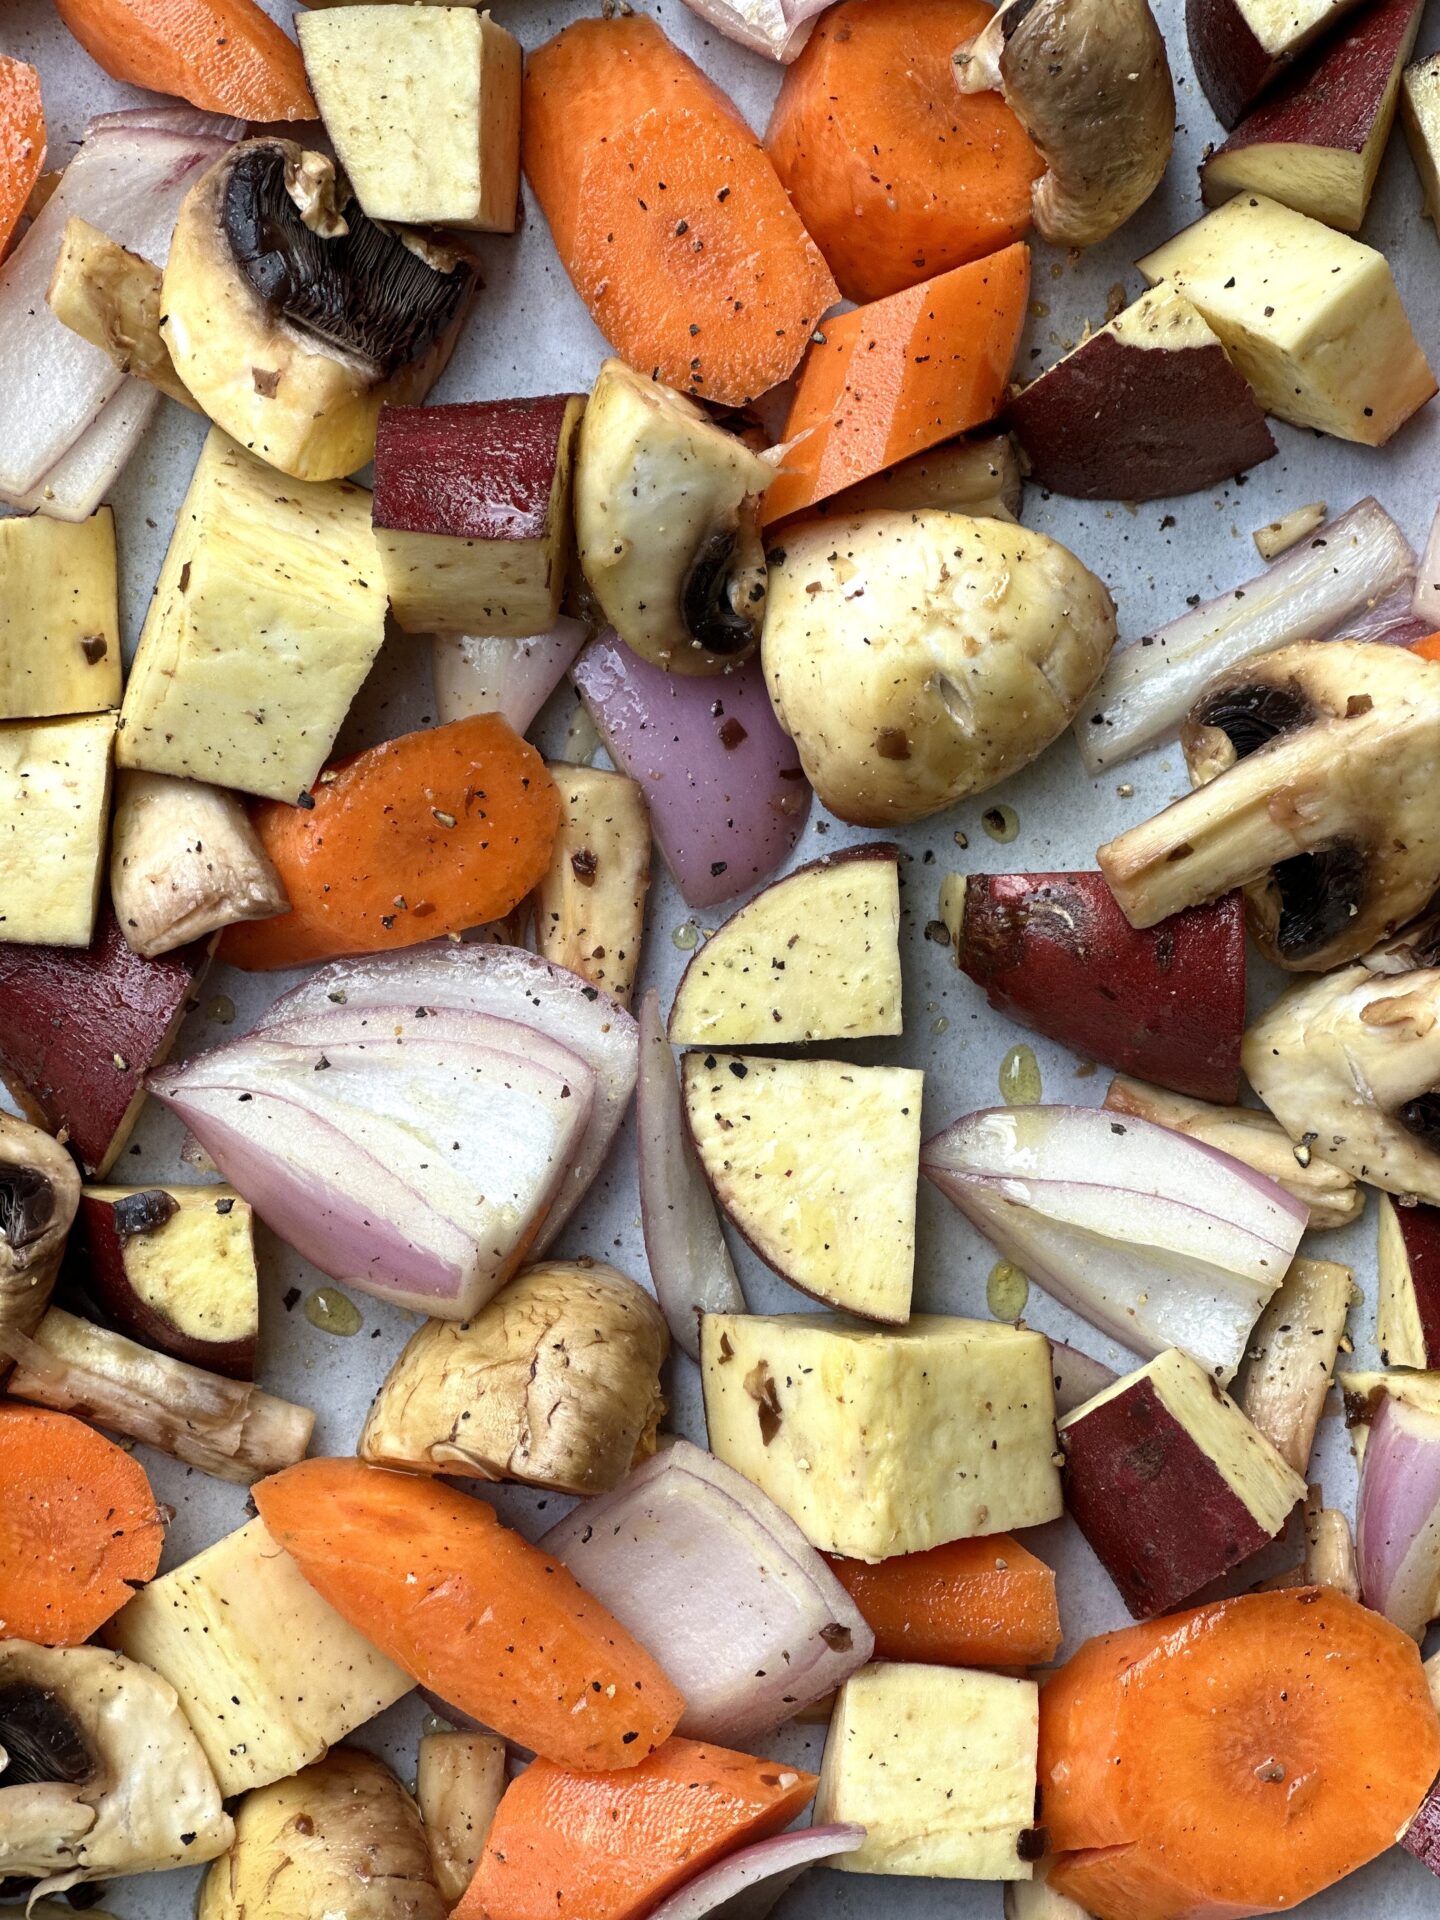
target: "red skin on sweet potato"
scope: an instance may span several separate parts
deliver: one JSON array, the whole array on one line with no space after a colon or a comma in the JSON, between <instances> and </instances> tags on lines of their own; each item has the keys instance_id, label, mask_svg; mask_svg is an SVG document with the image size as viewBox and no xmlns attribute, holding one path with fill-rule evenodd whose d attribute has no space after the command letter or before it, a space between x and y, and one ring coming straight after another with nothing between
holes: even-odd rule
<instances>
[{"instance_id":1,"label":"red skin on sweet potato","mask_svg":"<svg viewBox=\"0 0 1440 1920\"><path fill-rule=\"evenodd\" d=\"M1440 1878L1440 1779L1437 1779L1406 1832L1400 1836L1399 1845Z\"/></svg>"},{"instance_id":2,"label":"red skin on sweet potato","mask_svg":"<svg viewBox=\"0 0 1440 1920\"><path fill-rule=\"evenodd\" d=\"M986 991L990 1006L1084 1057L1199 1099L1228 1105L1237 1099L1240 1083L1240 1044L1245 1020L1245 956L1243 906L1238 892L1213 905L1186 910L1145 931L1131 928L1100 872L974 875L966 881L963 923L954 934L956 965Z\"/></svg>"},{"instance_id":3,"label":"red skin on sweet potato","mask_svg":"<svg viewBox=\"0 0 1440 1920\"><path fill-rule=\"evenodd\" d=\"M1440 1207L1421 1204L1394 1207L1394 1218L1402 1240L1409 1267L1409 1277L1425 1350L1425 1364L1430 1367L1440 1366ZM1437 1807L1437 1846L1440 1846L1440 1807ZM1382 1356L1383 1364L1391 1364L1386 1356Z\"/></svg>"}]
</instances>

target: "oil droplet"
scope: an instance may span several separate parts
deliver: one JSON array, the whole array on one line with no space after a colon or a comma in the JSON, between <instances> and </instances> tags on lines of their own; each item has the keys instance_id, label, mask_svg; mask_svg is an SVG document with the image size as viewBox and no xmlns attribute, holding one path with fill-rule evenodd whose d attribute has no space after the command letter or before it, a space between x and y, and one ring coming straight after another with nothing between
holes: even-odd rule
<instances>
[{"instance_id":1,"label":"oil droplet","mask_svg":"<svg viewBox=\"0 0 1440 1920\"><path fill-rule=\"evenodd\" d=\"M1024 1272L1010 1262L1002 1260L993 1267L987 1279L986 1299L990 1312L998 1321L1013 1321L1019 1319L1023 1313L1028 1297L1028 1280Z\"/></svg>"},{"instance_id":2,"label":"oil droplet","mask_svg":"<svg viewBox=\"0 0 1440 1920\"><path fill-rule=\"evenodd\" d=\"M697 946L699 939L699 930L695 923L687 921L678 926L672 933L672 945L683 951L689 951Z\"/></svg>"},{"instance_id":3,"label":"oil droplet","mask_svg":"<svg viewBox=\"0 0 1440 1920\"><path fill-rule=\"evenodd\" d=\"M362 1315L346 1294L337 1287L325 1286L311 1292L305 1299L303 1310L308 1321L322 1331L343 1336L351 1336L358 1332L363 1324Z\"/></svg>"},{"instance_id":4,"label":"oil droplet","mask_svg":"<svg viewBox=\"0 0 1440 1920\"><path fill-rule=\"evenodd\" d=\"M932 1022L930 1030L932 1034L938 1036L943 1034L948 1030L950 1023L948 1018L944 1016L939 1016Z\"/></svg>"},{"instance_id":5,"label":"oil droplet","mask_svg":"<svg viewBox=\"0 0 1440 1920\"><path fill-rule=\"evenodd\" d=\"M987 835L998 842L1011 842L1018 836L1020 821L1015 809L1007 804L1000 804L986 810L982 816L982 825Z\"/></svg>"},{"instance_id":6,"label":"oil droplet","mask_svg":"<svg viewBox=\"0 0 1440 1920\"><path fill-rule=\"evenodd\" d=\"M1026 1106L1039 1104L1042 1098L1042 1084L1040 1071L1035 1054L1028 1045L1021 1044L1013 1047L1006 1053L1001 1063L998 1075L999 1091L1006 1104L1012 1106Z\"/></svg>"},{"instance_id":7,"label":"oil droplet","mask_svg":"<svg viewBox=\"0 0 1440 1920\"><path fill-rule=\"evenodd\" d=\"M209 1021L224 1025L232 1024L236 1016L236 1008L232 999L227 994L219 993L212 997L206 1008L206 1016Z\"/></svg>"}]
</instances>

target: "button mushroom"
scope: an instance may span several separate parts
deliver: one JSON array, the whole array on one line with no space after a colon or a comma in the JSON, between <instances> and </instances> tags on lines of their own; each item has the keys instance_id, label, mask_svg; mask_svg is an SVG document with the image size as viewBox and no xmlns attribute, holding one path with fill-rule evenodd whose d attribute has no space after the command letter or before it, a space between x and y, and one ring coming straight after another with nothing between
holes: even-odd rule
<instances>
[{"instance_id":1,"label":"button mushroom","mask_svg":"<svg viewBox=\"0 0 1440 1920\"><path fill-rule=\"evenodd\" d=\"M1243 884L1252 931L1266 956L1291 970L1320 971L1353 960L1423 910L1440 884L1440 825L1433 806L1434 770L1440 751L1440 665L1384 643L1302 642L1243 664L1210 684L1192 709L1181 738L1196 791L1099 849L1099 863L1132 925L1145 927Z\"/></svg>"},{"instance_id":2,"label":"button mushroom","mask_svg":"<svg viewBox=\"0 0 1440 1920\"><path fill-rule=\"evenodd\" d=\"M1249 1083L1298 1145L1310 1147L1380 1189L1440 1205L1440 969L1427 967L1396 975L1373 972L1362 963L1320 979L1296 983L1248 1030L1241 1052Z\"/></svg>"},{"instance_id":3,"label":"button mushroom","mask_svg":"<svg viewBox=\"0 0 1440 1920\"><path fill-rule=\"evenodd\" d=\"M999 781L1037 757L1070 722L1098 677L1115 639L1115 609L1107 589L1069 551L1042 533L990 519L924 510L810 523L782 532L772 553L762 661L775 713L796 742L805 773L828 809L851 823L876 827L918 820Z\"/></svg>"},{"instance_id":4,"label":"button mushroom","mask_svg":"<svg viewBox=\"0 0 1440 1920\"><path fill-rule=\"evenodd\" d=\"M0 1642L0 1876L37 1881L33 1895L62 1891L78 1882L206 1862L225 1852L234 1834L212 1771L171 1687L146 1667L95 1646L48 1650L15 1639Z\"/></svg>"},{"instance_id":5,"label":"button mushroom","mask_svg":"<svg viewBox=\"0 0 1440 1920\"><path fill-rule=\"evenodd\" d=\"M286 473L311 481L344 477L371 459L380 405L421 399L447 360L477 276L471 260L413 230L380 226L365 215L333 161L282 138L240 142L200 179L180 208L162 286L160 323L178 376L207 414L233 438Z\"/></svg>"},{"instance_id":6,"label":"button mushroom","mask_svg":"<svg viewBox=\"0 0 1440 1920\"><path fill-rule=\"evenodd\" d=\"M716 425L686 397L610 358L600 370L580 428L574 478L574 515L581 568L606 618L633 652L667 670L688 674L721 673L751 653L759 638L767 579L755 508L775 469L738 438Z\"/></svg>"},{"instance_id":7,"label":"button mushroom","mask_svg":"<svg viewBox=\"0 0 1440 1920\"><path fill-rule=\"evenodd\" d=\"M69 1154L46 1133L24 1121L0 1113L0 1330L14 1329L26 1336L34 1331L46 1311L66 1239L80 1200L80 1176ZM8 1363L0 1353L0 1377L8 1370Z\"/></svg>"},{"instance_id":8,"label":"button mushroom","mask_svg":"<svg viewBox=\"0 0 1440 1920\"><path fill-rule=\"evenodd\" d=\"M1059 245L1087 247L1109 237L1145 202L1163 177L1172 150L1175 126L1174 92L1164 41L1147 0L1007 0L975 39L958 50L954 60L961 92L1000 91L1038 146L1048 169L1031 188L1035 225L1043 237Z\"/></svg>"}]
</instances>

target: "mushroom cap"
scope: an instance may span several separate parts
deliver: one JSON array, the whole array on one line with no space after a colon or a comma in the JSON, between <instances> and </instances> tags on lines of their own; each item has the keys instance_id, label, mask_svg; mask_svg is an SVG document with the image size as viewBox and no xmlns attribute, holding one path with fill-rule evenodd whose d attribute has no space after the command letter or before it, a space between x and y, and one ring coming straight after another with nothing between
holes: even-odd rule
<instances>
[{"instance_id":1,"label":"mushroom cap","mask_svg":"<svg viewBox=\"0 0 1440 1920\"><path fill-rule=\"evenodd\" d=\"M968 795L979 793L1030 762L1070 724L1103 667L1116 635L1115 607L1105 586L1066 548L1042 533L990 519L926 510L810 523L783 530L772 553L762 659L772 704L797 746L808 778L829 810L856 824L881 826L924 818Z\"/></svg>"},{"instance_id":2,"label":"mushroom cap","mask_svg":"<svg viewBox=\"0 0 1440 1920\"><path fill-rule=\"evenodd\" d=\"M0 1328L15 1328L25 1335L33 1332L48 1305L67 1235L79 1204L81 1185L78 1169L68 1153L48 1133L26 1121L0 1113ZM8 1371L8 1361L0 1352L0 1377Z\"/></svg>"}]
</instances>

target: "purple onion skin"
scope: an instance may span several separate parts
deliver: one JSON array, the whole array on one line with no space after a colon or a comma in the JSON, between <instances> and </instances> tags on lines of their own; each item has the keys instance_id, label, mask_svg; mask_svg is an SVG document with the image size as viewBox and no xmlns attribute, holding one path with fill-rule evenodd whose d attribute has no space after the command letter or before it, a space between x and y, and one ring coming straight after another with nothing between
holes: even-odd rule
<instances>
[{"instance_id":1,"label":"purple onion skin","mask_svg":"<svg viewBox=\"0 0 1440 1920\"><path fill-rule=\"evenodd\" d=\"M793 744L774 715L758 660L750 660L728 674L700 677L672 675L638 658L608 629L585 648L570 673L614 761L644 788L656 843L689 906L711 907L752 887L777 870L793 851L804 829L813 795Z\"/></svg>"},{"instance_id":2,"label":"purple onion skin","mask_svg":"<svg viewBox=\"0 0 1440 1920\"><path fill-rule=\"evenodd\" d=\"M1382 1400L1369 1431L1362 1463L1357 1512L1357 1555L1363 1602L1419 1640L1428 1624L1440 1575L1440 1417L1425 1414L1387 1394Z\"/></svg>"}]
</instances>

